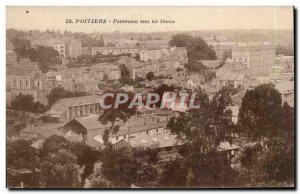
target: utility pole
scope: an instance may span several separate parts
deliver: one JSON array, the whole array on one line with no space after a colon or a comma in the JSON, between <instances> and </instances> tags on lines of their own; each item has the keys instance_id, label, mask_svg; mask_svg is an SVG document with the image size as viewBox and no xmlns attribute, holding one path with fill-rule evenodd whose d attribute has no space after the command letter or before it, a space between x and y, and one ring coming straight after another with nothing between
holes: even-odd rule
<instances>
[{"instance_id":1,"label":"utility pole","mask_svg":"<svg viewBox=\"0 0 300 194\"><path fill-rule=\"evenodd\" d=\"M128 141L130 147L130 126L128 126Z\"/></svg>"}]
</instances>

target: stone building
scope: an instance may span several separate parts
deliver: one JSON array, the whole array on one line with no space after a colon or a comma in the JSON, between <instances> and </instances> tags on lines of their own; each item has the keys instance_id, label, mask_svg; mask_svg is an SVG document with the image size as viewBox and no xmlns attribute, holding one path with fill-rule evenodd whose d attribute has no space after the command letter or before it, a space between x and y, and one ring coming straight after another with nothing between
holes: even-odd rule
<instances>
[{"instance_id":1,"label":"stone building","mask_svg":"<svg viewBox=\"0 0 300 194\"><path fill-rule=\"evenodd\" d=\"M238 73L245 73L250 76L254 76L263 75L267 74L270 68L275 65L275 55L276 57L275 49L274 45L270 43L252 42L250 43L240 43L234 46L233 45L232 54L232 60L235 62L240 62L248 68L246 72L235 72Z\"/></svg>"},{"instance_id":2,"label":"stone building","mask_svg":"<svg viewBox=\"0 0 300 194\"><path fill-rule=\"evenodd\" d=\"M8 68L7 73L7 101L10 102L13 98L21 93L24 94L28 94L33 96L35 102L39 102L43 104L47 104L47 100L46 97L47 93L46 86L46 76L39 68L36 62L27 62L25 63L20 63L14 64Z\"/></svg>"},{"instance_id":3,"label":"stone building","mask_svg":"<svg viewBox=\"0 0 300 194\"><path fill-rule=\"evenodd\" d=\"M234 45L236 45L236 43L232 42L212 42L208 43L209 47L210 45L216 53L217 59L220 60L225 60L224 57L224 53L228 52L231 53Z\"/></svg>"},{"instance_id":4,"label":"stone building","mask_svg":"<svg viewBox=\"0 0 300 194\"><path fill-rule=\"evenodd\" d=\"M61 58L65 58L66 56L66 48L65 43L61 42L57 42L53 44L52 47L59 53L59 57Z\"/></svg>"},{"instance_id":5,"label":"stone building","mask_svg":"<svg viewBox=\"0 0 300 194\"><path fill-rule=\"evenodd\" d=\"M81 42L79 40L75 39L74 39L72 40L71 40L67 42L67 45L68 49L67 47L68 52L67 53L68 57L72 57L75 58L81 55Z\"/></svg>"},{"instance_id":6,"label":"stone building","mask_svg":"<svg viewBox=\"0 0 300 194\"><path fill-rule=\"evenodd\" d=\"M99 107L100 101L99 96L95 95L78 97L59 99L55 104L53 104L50 110L45 113L51 116L58 118L60 122L66 122L78 117L82 117L87 116L91 114L98 113L99 111Z\"/></svg>"}]
</instances>

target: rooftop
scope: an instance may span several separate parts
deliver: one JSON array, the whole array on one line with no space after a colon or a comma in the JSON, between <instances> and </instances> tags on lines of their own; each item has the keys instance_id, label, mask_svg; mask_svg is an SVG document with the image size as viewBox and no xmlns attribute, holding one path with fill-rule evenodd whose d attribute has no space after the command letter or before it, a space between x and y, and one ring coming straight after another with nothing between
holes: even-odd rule
<instances>
[{"instance_id":1,"label":"rooftop","mask_svg":"<svg viewBox=\"0 0 300 194\"><path fill-rule=\"evenodd\" d=\"M17 63L19 64L15 64L8 68L7 73L7 75L20 76L30 76L32 72L36 70L40 71L39 67L37 66L36 62L32 62L24 64Z\"/></svg>"},{"instance_id":2,"label":"rooftop","mask_svg":"<svg viewBox=\"0 0 300 194\"><path fill-rule=\"evenodd\" d=\"M75 97L69 98L59 99L53 106L57 105L55 104L60 104L64 107L70 107L82 105L93 104L99 103L99 96L97 95L92 95L90 96Z\"/></svg>"},{"instance_id":3,"label":"rooftop","mask_svg":"<svg viewBox=\"0 0 300 194\"><path fill-rule=\"evenodd\" d=\"M124 141L129 144L133 147L148 147L161 148L175 146L180 144L177 140L175 135L167 134L150 135L146 135L139 135L135 137L131 137L129 141L128 138L120 140L118 143L121 141Z\"/></svg>"}]
</instances>

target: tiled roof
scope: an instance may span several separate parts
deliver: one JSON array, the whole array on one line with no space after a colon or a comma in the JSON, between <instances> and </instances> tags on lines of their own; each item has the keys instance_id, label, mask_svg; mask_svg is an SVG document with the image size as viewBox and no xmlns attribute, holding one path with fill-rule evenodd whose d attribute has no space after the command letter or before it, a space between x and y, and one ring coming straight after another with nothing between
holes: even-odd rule
<instances>
[{"instance_id":1,"label":"tiled roof","mask_svg":"<svg viewBox=\"0 0 300 194\"><path fill-rule=\"evenodd\" d=\"M43 146L43 142L44 144L45 139L40 139L36 141L32 144L31 143L31 147L35 148L36 149L41 149Z\"/></svg>"},{"instance_id":2,"label":"tiled roof","mask_svg":"<svg viewBox=\"0 0 300 194\"><path fill-rule=\"evenodd\" d=\"M65 111L66 113L66 109L59 109L54 108L50 109L50 110L45 112L45 114L54 115L62 115Z\"/></svg>"},{"instance_id":3,"label":"tiled roof","mask_svg":"<svg viewBox=\"0 0 300 194\"><path fill-rule=\"evenodd\" d=\"M85 117L81 117L73 119L75 120L79 123L85 128L88 130L95 129L105 128L109 128L111 125L112 124L103 125L99 120L98 122L99 115L95 114Z\"/></svg>"},{"instance_id":4,"label":"tiled roof","mask_svg":"<svg viewBox=\"0 0 300 194\"><path fill-rule=\"evenodd\" d=\"M226 80L235 81L239 81L245 78L245 77L248 78L245 74L236 74L228 73L219 78L220 80L224 80L228 81Z\"/></svg>"},{"instance_id":5,"label":"tiled roof","mask_svg":"<svg viewBox=\"0 0 300 194\"><path fill-rule=\"evenodd\" d=\"M143 131L145 131L153 129L162 128L167 126L167 122L163 121L162 122L148 123L147 123L143 125L130 125L130 128L128 128L128 124L125 126L120 128L118 132L117 133L112 135L114 137L123 135L128 134L128 130L130 130L130 134L135 133Z\"/></svg>"},{"instance_id":6,"label":"tiled roof","mask_svg":"<svg viewBox=\"0 0 300 194\"><path fill-rule=\"evenodd\" d=\"M40 134L44 137L47 138L53 135L62 135L62 133L57 129L63 124L59 123L54 123L56 124L50 124L38 126L27 127L27 128L21 130L20 133L25 133Z\"/></svg>"},{"instance_id":7,"label":"tiled roof","mask_svg":"<svg viewBox=\"0 0 300 194\"><path fill-rule=\"evenodd\" d=\"M91 147L96 148L102 146L103 144L92 138L90 138L86 141L87 145L89 145Z\"/></svg>"},{"instance_id":8,"label":"tiled roof","mask_svg":"<svg viewBox=\"0 0 300 194\"><path fill-rule=\"evenodd\" d=\"M39 70L38 65L37 67L36 63L30 63L28 64L23 64L25 65L20 64L16 64L11 66L7 71L7 75L22 76L28 76L35 70Z\"/></svg>"},{"instance_id":9,"label":"tiled roof","mask_svg":"<svg viewBox=\"0 0 300 194\"><path fill-rule=\"evenodd\" d=\"M179 145L181 144L177 142L176 137L177 136L173 135L166 133L168 134L149 135L139 135L135 137L130 138L130 142L128 139L128 138L120 140L126 142L131 145L129 146L136 147L148 147L161 148L175 146L175 145ZM121 141L117 142L118 143Z\"/></svg>"},{"instance_id":10,"label":"tiled roof","mask_svg":"<svg viewBox=\"0 0 300 194\"><path fill-rule=\"evenodd\" d=\"M69 98L59 99L55 104L59 103L64 107L69 107L81 105L93 104L101 102L98 100L100 100L99 96L95 95L92 95L90 96L75 97Z\"/></svg>"}]
</instances>

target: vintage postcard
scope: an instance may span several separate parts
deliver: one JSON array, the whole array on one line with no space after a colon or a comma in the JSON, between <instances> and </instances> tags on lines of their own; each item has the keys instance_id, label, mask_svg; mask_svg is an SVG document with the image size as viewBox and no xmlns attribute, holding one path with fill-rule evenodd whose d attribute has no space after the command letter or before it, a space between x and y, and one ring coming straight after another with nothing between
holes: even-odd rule
<instances>
[{"instance_id":1,"label":"vintage postcard","mask_svg":"<svg viewBox=\"0 0 300 194\"><path fill-rule=\"evenodd\" d=\"M278 7L73 7L6 6L6 149L7 157L6 166L7 188L12 189L42 188L47 189L191 189L220 188L295 188L295 141L294 110L295 106L294 61L294 7Z\"/></svg>"}]
</instances>

